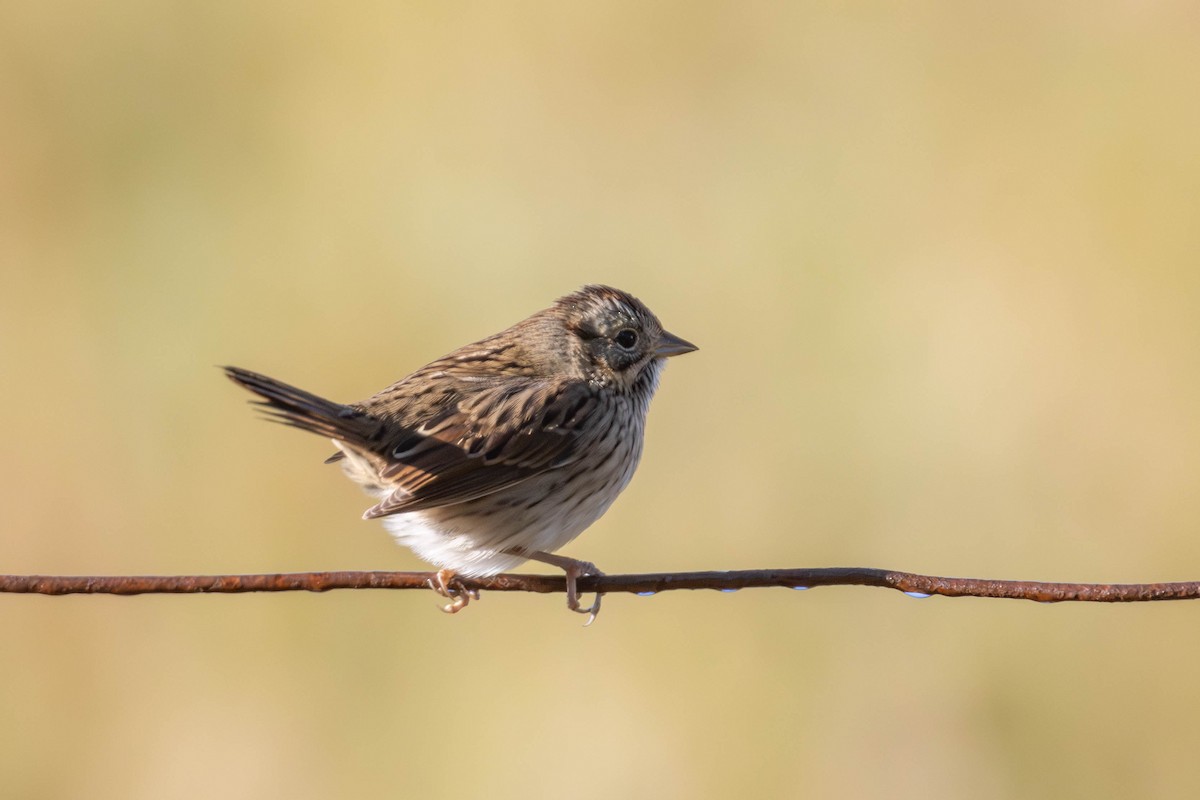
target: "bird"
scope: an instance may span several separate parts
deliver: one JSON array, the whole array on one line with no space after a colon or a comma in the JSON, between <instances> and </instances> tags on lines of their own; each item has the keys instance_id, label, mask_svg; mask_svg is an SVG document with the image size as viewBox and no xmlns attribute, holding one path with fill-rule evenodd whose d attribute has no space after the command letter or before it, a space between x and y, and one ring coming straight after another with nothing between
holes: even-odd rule
<instances>
[{"instance_id":1,"label":"bird","mask_svg":"<svg viewBox=\"0 0 1200 800\"><path fill-rule=\"evenodd\" d=\"M596 620L602 595L585 608L579 600L578 578L604 574L592 563L556 554L606 512L631 479L642 455L648 409L667 359L699 348L666 330L647 306L628 292L602 285L587 285L502 331L452 351L360 402L337 403L262 374L232 366L222 368L231 380L259 397L254 402L268 419L329 438L338 450L325 463L339 463L347 476L377 500L362 517L380 520L395 540L438 569L429 586L449 602L442 610L455 614L479 595L464 588L458 578L496 575L532 560L564 570L568 608Z\"/></svg>"}]
</instances>

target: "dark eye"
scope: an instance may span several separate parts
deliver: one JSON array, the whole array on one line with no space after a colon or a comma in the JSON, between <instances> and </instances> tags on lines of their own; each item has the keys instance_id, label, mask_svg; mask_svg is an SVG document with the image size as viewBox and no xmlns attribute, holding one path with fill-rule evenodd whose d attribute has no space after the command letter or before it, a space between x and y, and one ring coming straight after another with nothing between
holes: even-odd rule
<instances>
[{"instance_id":1,"label":"dark eye","mask_svg":"<svg viewBox=\"0 0 1200 800\"><path fill-rule=\"evenodd\" d=\"M637 332L631 329L623 329L615 336L615 342L624 349L632 349L636 344L638 340L638 336Z\"/></svg>"}]
</instances>

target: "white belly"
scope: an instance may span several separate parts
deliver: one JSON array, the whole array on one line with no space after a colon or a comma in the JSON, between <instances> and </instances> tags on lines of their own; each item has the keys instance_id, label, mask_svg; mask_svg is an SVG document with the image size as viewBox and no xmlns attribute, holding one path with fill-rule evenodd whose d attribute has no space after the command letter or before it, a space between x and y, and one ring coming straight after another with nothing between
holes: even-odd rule
<instances>
[{"instance_id":1,"label":"white belly","mask_svg":"<svg viewBox=\"0 0 1200 800\"><path fill-rule=\"evenodd\" d=\"M417 556L441 568L448 568L467 576L487 576L510 570L527 561L527 557L507 552L514 549L525 552L553 552L567 544L604 514L632 477L640 455L641 435L617 443L613 463L626 465L621 470L593 471L590 460L532 478L506 490L467 502L429 510L386 516L382 522L398 543L410 548Z\"/></svg>"}]
</instances>

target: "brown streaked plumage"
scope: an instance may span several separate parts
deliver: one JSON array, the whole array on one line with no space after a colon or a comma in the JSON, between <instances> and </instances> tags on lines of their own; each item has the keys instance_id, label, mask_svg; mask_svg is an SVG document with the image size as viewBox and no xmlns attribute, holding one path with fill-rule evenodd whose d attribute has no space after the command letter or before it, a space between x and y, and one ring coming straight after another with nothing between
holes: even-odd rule
<instances>
[{"instance_id":1,"label":"brown streaked plumage","mask_svg":"<svg viewBox=\"0 0 1200 800\"><path fill-rule=\"evenodd\" d=\"M665 359L697 348L665 331L648 307L627 293L606 286L587 286L502 332L463 347L423 367L362 402L342 405L239 367L224 368L231 380L260 396L266 414L277 421L331 438L339 451L327 460L340 462L346 474L379 500L363 517L381 519L397 540L440 569L434 588L453 601L445 609L453 613L467 604L468 595L453 586L453 575L490 576L532 559L563 568L568 578L568 606L594 618L601 600L581 609L575 582L583 574L600 574L592 564L552 554L599 518L628 483L640 458L646 414Z\"/></svg>"}]
</instances>

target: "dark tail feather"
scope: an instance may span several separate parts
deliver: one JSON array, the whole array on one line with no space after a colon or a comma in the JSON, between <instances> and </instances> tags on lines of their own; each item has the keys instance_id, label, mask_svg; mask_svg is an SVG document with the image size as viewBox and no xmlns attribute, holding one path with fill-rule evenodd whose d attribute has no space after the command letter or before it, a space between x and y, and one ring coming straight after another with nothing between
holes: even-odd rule
<instances>
[{"instance_id":1,"label":"dark tail feather","mask_svg":"<svg viewBox=\"0 0 1200 800\"><path fill-rule=\"evenodd\" d=\"M263 413L271 420L363 448L368 449L379 434L381 427L377 419L356 408L331 401L263 375L237 367L227 366L222 369L232 381L262 398L255 403L262 407Z\"/></svg>"}]
</instances>

